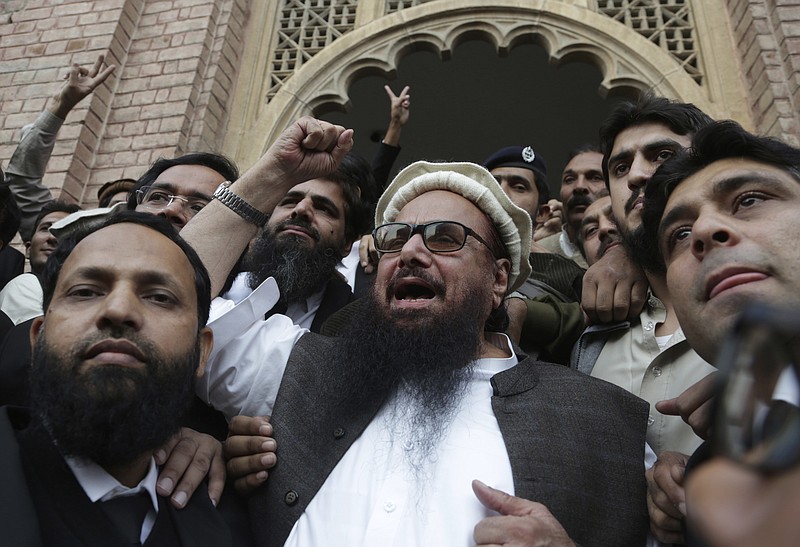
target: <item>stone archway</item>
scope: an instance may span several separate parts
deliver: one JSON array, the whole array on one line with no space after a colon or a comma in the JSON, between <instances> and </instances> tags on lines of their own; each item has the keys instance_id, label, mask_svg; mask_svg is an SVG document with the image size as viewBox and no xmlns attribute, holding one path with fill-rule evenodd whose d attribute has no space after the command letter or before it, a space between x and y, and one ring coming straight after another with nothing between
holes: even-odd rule
<instances>
[{"instance_id":1,"label":"stone archway","mask_svg":"<svg viewBox=\"0 0 800 547\"><path fill-rule=\"evenodd\" d=\"M555 64L576 60L593 63L604 75L598 91L602 96L622 90L652 90L661 95L693 103L713 116L719 115L701 87L663 50L635 32L602 15L555 0L543 0L530 7L523 7L513 0L496 0L490 4L480 0L462 0L456 8L447 3L431 2L385 16L345 34L308 61L284 83L276 95L265 105L264 86L250 77L248 103L236 105L231 114L237 128L226 136L225 151L245 166L251 165L284 127L299 117L334 105L341 109L348 107L348 86L361 75L379 73L392 74L402 56L415 49L425 48L445 59L463 39L479 37L489 42L500 52L511 48L520 41L537 41ZM264 74L264 70L257 67L252 72Z\"/></svg>"}]
</instances>

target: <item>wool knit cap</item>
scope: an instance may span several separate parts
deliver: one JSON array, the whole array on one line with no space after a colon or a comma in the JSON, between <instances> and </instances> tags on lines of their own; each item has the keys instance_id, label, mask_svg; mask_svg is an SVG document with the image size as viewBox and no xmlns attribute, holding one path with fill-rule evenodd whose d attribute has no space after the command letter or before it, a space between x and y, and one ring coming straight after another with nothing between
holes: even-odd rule
<instances>
[{"instance_id":1,"label":"wool knit cap","mask_svg":"<svg viewBox=\"0 0 800 547\"><path fill-rule=\"evenodd\" d=\"M511 293L527 279L531 272L529 257L532 233L532 227L530 215L511 201L491 174L484 168L476 164L464 162L452 163L435 163L420 161L412 164L401 171L387 188L379 200L376 210L375 225L377 226L394 221L402 208L415 198L427 192L438 190L450 191L467 199L491 218L508 253L511 263L507 293ZM441 220L460 220L447 218L445 211Z\"/></svg>"}]
</instances>

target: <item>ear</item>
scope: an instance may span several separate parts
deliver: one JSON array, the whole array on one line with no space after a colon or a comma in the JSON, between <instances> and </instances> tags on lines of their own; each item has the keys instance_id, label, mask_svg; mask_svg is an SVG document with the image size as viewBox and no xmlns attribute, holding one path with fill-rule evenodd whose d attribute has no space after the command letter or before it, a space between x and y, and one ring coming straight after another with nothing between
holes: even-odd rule
<instances>
[{"instance_id":1,"label":"ear","mask_svg":"<svg viewBox=\"0 0 800 547\"><path fill-rule=\"evenodd\" d=\"M29 333L31 348L34 348L39 337L44 330L44 316L39 316L34 319L31 325Z\"/></svg>"},{"instance_id":2,"label":"ear","mask_svg":"<svg viewBox=\"0 0 800 547\"><path fill-rule=\"evenodd\" d=\"M31 243L32 242L28 241L24 243L25 247L25 257L28 259L30 259L30 249Z\"/></svg>"},{"instance_id":3,"label":"ear","mask_svg":"<svg viewBox=\"0 0 800 547\"><path fill-rule=\"evenodd\" d=\"M348 240L346 237L340 250L340 255L342 259L346 257L350 254L353 245L356 241L360 240L360 236L355 240Z\"/></svg>"},{"instance_id":4,"label":"ear","mask_svg":"<svg viewBox=\"0 0 800 547\"><path fill-rule=\"evenodd\" d=\"M205 327L199 331L200 356L196 376L199 378L203 376L207 362L213 347L213 332L209 327Z\"/></svg>"},{"instance_id":5,"label":"ear","mask_svg":"<svg viewBox=\"0 0 800 547\"><path fill-rule=\"evenodd\" d=\"M353 248L353 243L356 243L353 241L345 241L343 246L339 252L339 253L342 257L343 258L350 254L350 252Z\"/></svg>"},{"instance_id":6,"label":"ear","mask_svg":"<svg viewBox=\"0 0 800 547\"><path fill-rule=\"evenodd\" d=\"M550 215L551 211L549 204L544 204L539 207L537 215L535 221L536 225L540 225L547 221Z\"/></svg>"},{"instance_id":7,"label":"ear","mask_svg":"<svg viewBox=\"0 0 800 547\"><path fill-rule=\"evenodd\" d=\"M511 263L509 259L503 258L495 259L495 266L494 278L492 288L492 309L498 308L502 303L505 297L508 286Z\"/></svg>"}]
</instances>

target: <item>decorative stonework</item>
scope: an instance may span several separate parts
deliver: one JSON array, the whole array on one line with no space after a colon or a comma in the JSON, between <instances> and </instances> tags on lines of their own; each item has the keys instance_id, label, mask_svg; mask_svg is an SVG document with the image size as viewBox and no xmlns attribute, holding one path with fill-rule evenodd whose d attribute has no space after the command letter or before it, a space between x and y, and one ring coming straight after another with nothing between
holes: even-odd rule
<instances>
[{"instance_id":1,"label":"decorative stonework","mask_svg":"<svg viewBox=\"0 0 800 547\"><path fill-rule=\"evenodd\" d=\"M273 55L270 76L270 86L266 99L271 100L285 81L306 62L323 49L331 44L337 39L354 28L358 0L281 0L282 4L279 10L278 42Z\"/></svg>"},{"instance_id":2,"label":"decorative stonework","mask_svg":"<svg viewBox=\"0 0 800 547\"><path fill-rule=\"evenodd\" d=\"M658 94L694 103L713 116L720 116L704 89L685 72L665 50L634 31L595 11L557 0L540 0L524 6L517 0L459 0L458 4L440 1L432 1L392 13L338 36L334 43L320 51L294 72L266 102L264 95L257 95L259 80L253 79L238 91L243 96L231 118L239 121L235 131L227 134L224 151L244 164L253 164L280 130L299 116L337 108L345 111L348 101L348 85L362 74L391 73L401 58L412 48L435 52L446 59L465 36L482 39L494 45L498 52L509 51L515 44L533 39L545 49L554 64L578 61L594 64L603 75L599 90L601 95L651 90ZM261 69L256 65L252 71L258 74Z\"/></svg>"},{"instance_id":3,"label":"decorative stonework","mask_svg":"<svg viewBox=\"0 0 800 547\"><path fill-rule=\"evenodd\" d=\"M689 0L597 0L597 11L631 28L669 53L698 84L703 85L703 75L700 64L694 24Z\"/></svg>"},{"instance_id":4,"label":"decorative stonework","mask_svg":"<svg viewBox=\"0 0 800 547\"><path fill-rule=\"evenodd\" d=\"M432 1L433 0L386 0L386 13L390 13Z\"/></svg>"}]
</instances>

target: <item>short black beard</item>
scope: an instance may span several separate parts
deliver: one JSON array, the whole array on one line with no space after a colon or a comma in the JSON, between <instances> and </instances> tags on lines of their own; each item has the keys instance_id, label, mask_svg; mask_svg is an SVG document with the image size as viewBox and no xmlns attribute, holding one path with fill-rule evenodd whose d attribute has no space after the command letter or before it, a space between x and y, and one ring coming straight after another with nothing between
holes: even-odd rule
<instances>
[{"instance_id":1,"label":"short black beard","mask_svg":"<svg viewBox=\"0 0 800 547\"><path fill-rule=\"evenodd\" d=\"M90 459L102 467L126 465L163 445L179 428L193 398L193 382L199 359L199 344L186 355L172 361L161 358L152 346L131 333L106 333L81 342L66 357L50 350L43 332L35 347L30 375L32 408L38 424L47 430L63 455ZM114 366L97 366L79 373L82 352L95 342L113 335L131 339L144 352L147 362L146 370L137 370Z\"/></svg>"},{"instance_id":2,"label":"short black beard","mask_svg":"<svg viewBox=\"0 0 800 547\"><path fill-rule=\"evenodd\" d=\"M329 371L325 382L327 399L346 408L345 412L356 412L363 407L383 403L395 394L401 395L407 406L397 407L390 417L393 421L392 432L410 433L415 447L413 466L421 465L432 454L453 420L471 376L473 362L478 358L484 321L482 304L486 291L475 290L464 295L456 313L431 317L420 311L413 322L404 317L394 317L382 308L380 297L371 292L366 298L363 315L351 323L343 335L344 340L335 359L341 366ZM415 271L413 275L423 277L425 272Z\"/></svg>"},{"instance_id":3,"label":"short black beard","mask_svg":"<svg viewBox=\"0 0 800 547\"><path fill-rule=\"evenodd\" d=\"M341 259L335 248L320 244L320 235L313 227L301 220L289 220L271 228L266 228L253 244L246 262L246 267L250 272L248 278L248 285L254 289L270 277L274 277L280 290L280 301L284 303L302 302L325 286L334 274L336 266ZM288 224L300 226L312 232L317 242L311 249L306 242L293 235L287 235L279 238L275 235Z\"/></svg>"},{"instance_id":4,"label":"short black beard","mask_svg":"<svg viewBox=\"0 0 800 547\"><path fill-rule=\"evenodd\" d=\"M622 242L632 259L641 267L648 272L655 274L662 275L666 273L666 268L661 257L658 247L657 242L647 237L644 226L640 224L640 226L630 231L619 226L619 231Z\"/></svg>"}]
</instances>

